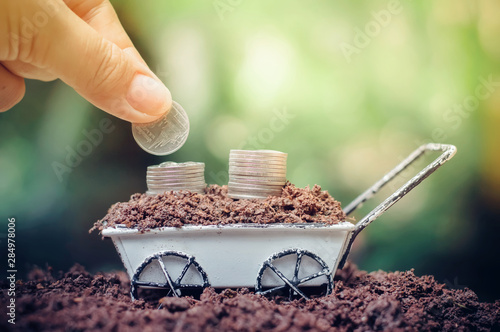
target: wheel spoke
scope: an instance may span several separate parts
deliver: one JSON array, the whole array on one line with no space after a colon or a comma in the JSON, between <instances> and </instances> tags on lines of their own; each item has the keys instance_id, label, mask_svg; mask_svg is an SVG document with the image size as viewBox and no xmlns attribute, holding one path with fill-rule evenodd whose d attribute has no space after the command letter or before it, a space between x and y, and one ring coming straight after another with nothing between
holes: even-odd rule
<instances>
[{"instance_id":1,"label":"wheel spoke","mask_svg":"<svg viewBox=\"0 0 500 332\"><path fill-rule=\"evenodd\" d=\"M303 253L302 251L298 251L297 254L297 259L295 267L295 269L293 277L293 281L296 282L298 279L298 275L301 263L302 257L303 257Z\"/></svg>"},{"instance_id":2,"label":"wheel spoke","mask_svg":"<svg viewBox=\"0 0 500 332\"><path fill-rule=\"evenodd\" d=\"M286 289L287 287L287 285L281 285L283 286L279 286L263 291L259 292L260 295L265 295L270 294L274 292L279 290Z\"/></svg>"},{"instance_id":3,"label":"wheel spoke","mask_svg":"<svg viewBox=\"0 0 500 332\"><path fill-rule=\"evenodd\" d=\"M277 276L281 279L291 288L298 294L307 300L308 298L305 294L296 287L289 279L284 276L282 272L277 269L272 263L269 263L267 264L272 271L276 273Z\"/></svg>"},{"instance_id":4,"label":"wheel spoke","mask_svg":"<svg viewBox=\"0 0 500 332\"><path fill-rule=\"evenodd\" d=\"M298 284L301 284L316 278L326 275L328 275L330 272L326 270L324 270L319 272L308 276L303 278L298 281Z\"/></svg>"},{"instance_id":5,"label":"wheel spoke","mask_svg":"<svg viewBox=\"0 0 500 332\"><path fill-rule=\"evenodd\" d=\"M166 283L149 282L145 281L136 281L133 283L137 286L148 287L148 286L152 287L163 288L169 288L169 285Z\"/></svg>"},{"instance_id":6,"label":"wheel spoke","mask_svg":"<svg viewBox=\"0 0 500 332\"><path fill-rule=\"evenodd\" d=\"M180 284L182 279L185 275L192 263L194 259L193 257L190 257L187 262L182 271L180 275L176 280L175 282L176 284Z\"/></svg>"},{"instance_id":7,"label":"wheel spoke","mask_svg":"<svg viewBox=\"0 0 500 332\"><path fill-rule=\"evenodd\" d=\"M161 257L158 257L157 260L160 265L162 271L168 283L168 284L173 292L175 297L179 297L179 295L174 287L174 284L171 278Z\"/></svg>"},{"instance_id":8,"label":"wheel spoke","mask_svg":"<svg viewBox=\"0 0 500 332\"><path fill-rule=\"evenodd\" d=\"M181 284L177 285L179 289L190 288L200 289L204 288L204 285L194 284Z\"/></svg>"}]
</instances>

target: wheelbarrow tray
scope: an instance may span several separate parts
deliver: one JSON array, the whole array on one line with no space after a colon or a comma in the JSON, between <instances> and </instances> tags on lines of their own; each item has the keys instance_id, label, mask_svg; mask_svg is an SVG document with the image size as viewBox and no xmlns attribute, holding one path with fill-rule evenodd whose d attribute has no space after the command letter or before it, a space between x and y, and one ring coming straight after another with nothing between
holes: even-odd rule
<instances>
[{"instance_id":1,"label":"wheelbarrow tray","mask_svg":"<svg viewBox=\"0 0 500 332\"><path fill-rule=\"evenodd\" d=\"M291 249L304 249L320 257L328 267L329 274L333 274L336 270L342 255L345 251L350 236L355 229L355 225L345 221L335 225L317 224L242 224L200 226L188 225L179 228L171 227L152 229L142 233L138 230L124 227L107 228L102 231L103 236L111 238L132 280L139 267L153 255L169 251L181 252L192 256L207 274L210 285L217 288L233 288L246 287L251 288L255 286L258 273L264 262L274 254ZM301 268L304 274L314 271L314 262L303 260ZM164 280L161 270L149 271L151 280ZM281 267L281 271L286 274L293 271L296 262ZM315 279L308 282L308 286L320 286L321 280ZM275 284L279 285L280 281L276 277Z\"/></svg>"}]
</instances>

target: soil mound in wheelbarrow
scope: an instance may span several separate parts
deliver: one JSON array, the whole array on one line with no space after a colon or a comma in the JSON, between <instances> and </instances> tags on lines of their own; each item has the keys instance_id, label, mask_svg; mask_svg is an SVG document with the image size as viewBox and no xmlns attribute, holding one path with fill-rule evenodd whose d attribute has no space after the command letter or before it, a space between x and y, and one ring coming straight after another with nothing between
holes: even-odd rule
<instances>
[{"instance_id":1,"label":"soil mound in wheelbarrow","mask_svg":"<svg viewBox=\"0 0 500 332\"><path fill-rule=\"evenodd\" d=\"M493 303L481 303L474 292L468 289L447 289L445 285L436 282L432 276L416 276L413 271L387 273L382 271L367 273L347 264L345 268L337 273L333 294L320 298L287 303L277 299L269 299L246 290L225 290L217 294L214 289L207 288L198 301L192 298L164 298L160 300L163 305L162 309L156 309L157 305L140 300L132 302L129 295L129 280L124 272L90 275L78 264L66 273L35 269L29 274L27 282L17 281L16 298L16 325L9 324L6 317L0 320L0 330L19 331L372 331L500 331L500 300ZM0 304L4 309L9 302L6 281L1 282Z\"/></svg>"},{"instance_id":2,"label":"soil mound in wheelbarrow","mask_svg":"<svg viewBox=\"0 0 500 332\"><path fill-rule=\"evenodd\" d=\"M281 196L271 196L265 199L235 200L227 196L227 186L210 185L203 195L186 191L180 192L169 192L152 196L144 194L134 194L128 202L114 204L103 219L97 221L91 231L96 229L101 230L105 227L110 227L120 224L132 228L137 228L142 231L159 227L179 227L187 224L202 225L215 225L239 223L256 223L260 224L275 223L315 223L335 224L343 221L346 217L339 202L334 199L327 191L322 191L320 186L316 185L312 188L299 188L288 182L283 189Z\"/></svg>"}]
</instances>

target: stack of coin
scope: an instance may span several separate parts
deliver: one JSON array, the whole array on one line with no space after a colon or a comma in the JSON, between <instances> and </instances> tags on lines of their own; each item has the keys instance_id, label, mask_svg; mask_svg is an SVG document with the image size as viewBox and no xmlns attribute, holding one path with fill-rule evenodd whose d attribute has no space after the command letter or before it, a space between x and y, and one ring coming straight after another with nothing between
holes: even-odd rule
<instances>
[{"instance_id":1,"label":"stack of coin","mask_svg":"<svg viewBox=\"0 0 500 332\"><path fill-rule=\"evenodd\" d=\"M279 151L263 150L231 150L229 158L229 173L228 196L238 199L265 198L269 196L279 196L286 181L286 168L287 154Z\"/></svg>"},{"instance_id":2,"label":"stack of coin","mask_svg":"<svg viewBox=\"0 0 500 332\"><path fill-rule=\"evenodd\" d=\"M203 193L206 186L204 174L204 170L205 164L200 162L186 162L184 163L168 162L161 163L163 164L148 167L146 177L148 189L147 194L153 195L170 191L188 190L192 192Z\"/></svg>"}]
</instances>

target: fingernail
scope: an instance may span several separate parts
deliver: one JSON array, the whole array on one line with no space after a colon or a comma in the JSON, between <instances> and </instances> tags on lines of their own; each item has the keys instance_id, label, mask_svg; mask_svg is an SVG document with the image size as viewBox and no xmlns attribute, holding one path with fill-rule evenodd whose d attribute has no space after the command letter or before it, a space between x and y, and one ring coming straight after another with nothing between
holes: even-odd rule
<instances>
[{"instance_id":1,"label":"fingernail","mask_svg":"<svg viewBox=\"0 0 500 332\"><path fill-rule=\"evenodd\" d=\"M164 84L153 78L140 74L136 74L129 87L126 98L128 103L135 109L143 113L151 115L159 115L164 113L169 110L171 103L171 94Z\"/></svg>"}]
</instances>

